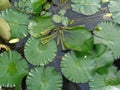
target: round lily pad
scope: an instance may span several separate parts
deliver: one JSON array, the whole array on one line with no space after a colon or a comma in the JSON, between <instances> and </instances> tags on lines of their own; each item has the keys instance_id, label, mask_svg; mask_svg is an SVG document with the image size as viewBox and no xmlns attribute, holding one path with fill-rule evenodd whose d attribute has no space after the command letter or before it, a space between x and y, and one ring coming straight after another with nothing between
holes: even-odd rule
<instances>
[{"instance_id":1,"label":"round lily pad","mask_svg":"<svg viewBox=\"0 0 120 90\"><path fill-rule=\"evenodd\" d=\"M88 82L93 75L95 70L95 65L96 67L95 61L89 57L85 56L86 57L78 57L80 58L76 57L77 56L73 53L67 53L62 59L61 63L61 67L63 75L68 79L73 82L78 83L83 83Z\"/></svg>"},{"instance_id":2,"label":"round lily pad","mask_svg":"<svg viewBox=\"0 0 120 90\"><path fill-rule=\"evenodd\" d=\"M38 65L42 66L48 64L48 63L53 61L56 55L57 50L57 46L55 42L56 41L51 41L46 44L42 44L40 40L41 39L36 39L32 37L27 41L27 42L25 46L25 51L24 49L25 53L25 56L30 63L34 65Z\"/></svg>"},{"instance_id":3,"label":"round lily pad","mask_svg":"<svg viewBox=\"0 0 120 90\"><path fill-rule=\"evenodd\" d=\"M27 85L27 89L30 90L61 90L62 84L62 77L53 67L49 67L45 68L46 67L39 67L41 68L38 67L36 68L31 70L31 71L28 76L26 81Z\"/></svg>"},{"instance_id":4,"label":"round lily pad","mask_svg":"<svg viewBox=\"0 0 120 90\"><path fill-rule=\"evenodd\" d=\"M96 13L96 12L100 10L98 9L102 6L100 4L101 0L71 0L72 2L71 6L73 11L87 15L91 15Z\"/></svg>"},{"instance_id":5,"label":"round lily pad","mask_svg":"<svg viewBox=\"0 0 120 90\"><path fill-rule=\"evenodd\" d=\"M9 51L11 52L4 52L1 54L0 55L0 73L1 71L0 76L0 86L5 87L14 87L19 84L21 84L22 79L27 75L28 71L27 62L22 58L20 54L14 51Z\"/></svg>"}]
</instances>

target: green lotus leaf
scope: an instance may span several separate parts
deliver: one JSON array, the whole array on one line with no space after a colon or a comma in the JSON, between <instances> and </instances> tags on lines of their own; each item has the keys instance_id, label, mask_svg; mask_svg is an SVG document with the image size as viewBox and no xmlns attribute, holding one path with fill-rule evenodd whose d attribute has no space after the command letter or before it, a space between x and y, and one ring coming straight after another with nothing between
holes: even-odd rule
<instances>
[{"instance_id":1,"label":"green lotus leaf","mask_svg":"<svg viewBox=\"0 0 120 90\"><path fill-rule=\"evenodd\" d=\"M112 17L114 21L120 24L120 9L119 4L120 6L120 0L110 0L109 5L108 5L110 13L112 13Z\"/></svg>"},{"instance_id":2,"label":"green lotus leaf","mask_svg":"<svg viewBox=\"0 0 120 90\"><path fill-rule=\"evenodd\" d=\"M54 60L54 59L56 55L57 50L57 46L55 42L56 41L50 41L46 44L42 44L40 40L41 39L36 39L32 37L27 41L27 42L25 46L25 51L24 49L25 55L28 61L32 64L37 65L41 65L41 66L45 65Z\"/></svg>"},{"instance_id":3,"label":"green lotus leaf","mask_svg":"<svg viewBox=\"0 0 120 90\"><path fill-rule=\"evenodd\" d=\"M99 27L103 28L99 31L94 31L94 35L95 33L94 38L95 43L101 43L107 45L109 49L111 49L115 58L118 58L120 55L119 50L120 52L120 41L119 43L120 39L120 38L118 38L120 34L120 30L119 29L120 27L118 25L111 22L103 22L99 24L98 23L98 27Z\"/></svg>"},{"instance_id":4,"label":"green lotus leaf","mask_svg":"<svg viewBox=\"0 0 120 90\"><path fill-rule=\"evenodd\" d=\"M73 28L69 30L65 30L64 33L65 33L64 38L64 43L66 47L71 49L74 50L80 51L87 52L92 48L93 44L93 39L91 34L86 28L82 27L76 27L74 28Z\"/></svg>"},{"instance_id":5,"label":"green lotus leaf","mask_svg":"<svg viewBox=\"0 0 120 90\"><path fill-rule=\"evenodd\" d=\"M29 25L30 33L33 37L37 38L41 36L41 34L45 31L52 30L55 26L50 17L35 17L33 21L31 21Z\"/></svg>"},{"instance_id":6,"label":"green lotus leaf","mask_svg":"<svg viewBox=\"0 0 120 90\"><path fill-rule=\"evenodd\" d=\"M84 83L89 81L93 75L95 70L96 64L95 65L95 60L91 59L91 57L84 56L82 57L75 57L77 56L73 53L66 53L68 54L64 54L66 55L62 58L61 65L62 72L65 77L71 81L77 83Z\"/></svg>"},{"instance_id":7,"label":"green lotus leaf","mask_svg":"<svg viewBox=\"0 0 120 90\"><path fill-rule=\"evenodd\" d=\"M10 26L11 38L24 38L28 33L28 28L29 20L27 15L25 14L23 14L14 10L10 9L5 10L7 11L2 11L0 14L0 18L3 18L9 25Z\"/></svg>"},{"instance_id":8,"label":"green lotus leaf","mask_svg":"<svg viewBox=\"0 0 120 90\"><path fill-rule=\"evenodd\" d=\"M92 79L91 79L89 83L90 87L90 90L119 90L120 88L120 71L117 72L117 68L113 67L110 67L108 71L108 73L104 74L101 75L101 74L96 73Z\"/></svg>"},{"instance_id":9,"label":"green lotus leaf","mask_svg":"<svg viewBox=\"0 0 120 90\"><path fill-rule=\"evenodd\" d=\"M28 76L26 81L27 85L27 89L30 90L63 90L61 89L62 87L62 76L52 67L45 67L47 68L43 67L38 68L40 67L32 69Z\"/></svg>"},{"instance_id":10,"label":"green lotus leaf","mask_svg":"<svg viewBox=\"0 0 120 90\"><path fill-rule=\"evenodd\" d=\"M39 13L42 9L43 5L48 1L46 0L30 0L31 2L31 4L32 12L37 13Z\"/></svg>"},{"instance_id":11,"label":"green lotus leaf","mask_svg":"<svg viewBox=\"0 0 120 90\"><path fill-rule=\"evenodd\" d=\"M14 51L9 51L11 52L4 52L0 54L0 73L1 71L0 76L0 86L5 87L14 87L19 84L21 84L22 79L28 74L28 69L27 62L22 58L20 54Z\"/></svg>"},{"instance_id":12,"label":"green lotus leaf","mask_svg":"<svg viewBox=\"0 0 120 90\"><path fill-rule=\"evenodd\" d=\"M101 6L100 4L101 0L71 0L72 2L71 6L73 11L87 15L91 15L96 13L99 9Z\"/></svg>"},{"instance_id":13,"label":"green lotus leaf","mask_svg":"<svg viewBox=\"0 0 120 90\"><path fill-rule=\"evenodd\" d=\"M4 39L5 40L9 40L11 35L10 32L10 28L8 24L4 19L0 18L0 37Z\"/></svg>"}]
</instances>

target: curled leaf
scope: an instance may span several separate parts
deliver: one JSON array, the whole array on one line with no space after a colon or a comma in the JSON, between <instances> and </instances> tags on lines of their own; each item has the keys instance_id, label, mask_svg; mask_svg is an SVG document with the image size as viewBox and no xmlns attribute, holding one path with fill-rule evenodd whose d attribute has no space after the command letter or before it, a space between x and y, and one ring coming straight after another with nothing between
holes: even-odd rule
<instances>
[{"instance_id":1,"label":"curled leaf","mask_svg":"<svg viewBox=\"0 0 120 90\"><path fill-rule=\"evenodd\" d=\"M10 49L7 45L1 44L0 45L0 50L3 49L7 50L5 51L10 51Z\"/></svg>"}]
</instances>

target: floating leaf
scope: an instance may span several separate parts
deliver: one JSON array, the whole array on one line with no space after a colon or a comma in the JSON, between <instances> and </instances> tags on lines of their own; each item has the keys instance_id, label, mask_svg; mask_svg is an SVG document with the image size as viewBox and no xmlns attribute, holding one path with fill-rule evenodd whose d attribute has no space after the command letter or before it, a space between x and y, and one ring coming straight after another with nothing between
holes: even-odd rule
<instances>
[{"instance_id":1,"label":"floating leaf","mask_svg":"<svg viewBox=\"0 0 120 90\"><path fill-rule=\"evenodd\" d=\"M31 2L31 4L32 12L37 13L39 13L42 9L43 5L48 1L46 0L30 0Z\"/></svg>"},{"instance_id":2,"label":"floating leaf","mask_svg":"<svg viewBox=\"0 0 120 90\"><path fill-rule=\"evenodd\" d=\"M63 75L68 79L73 82L78 83L83 83L88 82L94 73L96 64L95 65L95 61L91 59L92 58L86 56L84 57L85 56L81 57L76 57L75 54L71 53L72 54L68 53L62 58L61 65L61 67Z\"/></svg>"},{"instance_id":3,"label":"floating leaf","mask_svg":"<svg viewBox=\"0 0 120 90\"><path fill-rule=\"evenodd\" d=\"M67 47L73 50L81 51L85 51L86 52L90 50L92 48L93 44L93 39L91 34L86 28L82 27L76 27L74 28L73 28L69 30L65 30L64 33L65 33L64 38L64 42L66 46Z\"/></svg>"},{"instance_id":4,"label":"floating leaf","mask_svg":"<svg viewBox=\"0 0 120 90\"><path fill-rule=\"evenodd\" d=\"M120 9L119 4L120 6L120 0L110 0L110 2L108 6L109 8L110 13L112 13L112 17L114 21L120 24Z\"/></svg>"},{"instance_id":5,"label":"floating leaf","mask_svg":"<svg viewBox=\"0 0 120 90\"><path fill-rule=\"evenodd\" d=\"M85 14L86 15L90 15L94 14L98 11L101 6L100 4L101 0L71 0L72 2L71 6L73 11L75 11L79 13Z\"/></svg>"},{"instance_id":6,"label":"floating leaf","mask_svg":"<svg viewBox=\"0 0 120 90\"><path fill-rule=\"evenodd\" d=\"M10 28L8 24L4 19L0 18L0 37L6 40L9 40L11 35L10 32Z\"/></svg>"},{"instance_id":7,"label":"floating leaf","mask_svg":"<svg viewBox=\"0 0 120 90\"><path fill-rule=\"evenodd\" d=\"M62 9L57 13L63 16L66 14L66 10Z\"/></svg>"},{"instance_id":8,"label":"floating leaf","mask_svg":"<svg viewBox=\"0 0 120 90\"><path fill-rule=\"evenodd\" d=\"M50 17L37 17L35 18L34 19L34 20L30 22L29 26L30 32L30 33L33 37L37 38L41 36L41 32L42 34L43 32L48 30L52 30L55 26Z\"/></svg>"},{"instance_id":9,"label":"floating leaf","mask_svg":"<svg viewBox=\"0 0 120 90\"><path fill-rule=\"evenodd\" d=\"M14 51L9 51L11 52L4 52L1 54L0 55L0 73L1 71L0 76L0 86L5 87L14 87L19 84L21 84L22 79L27 75L28 71L27 63L21 56L21 55Z\"/></svg>"},{"instance_id":10,"label":"floating leaf","mask_svg":"<svg viewBox=\"0 0 120 90\"><path fill-rule=\"evenodd\" d=\"M69 22L69 18L64 16L63 17L62 15L61 20L62 25L67 26L68 26Z\"/></svg>"},{"instance_id":11,"label":"floating leaf","mask_svg":"<svg viewBox=\"0 0 120 90\"><path fill-rule=\"evenodd\" d=\"M117 72L117 69L114 67L110 67L109 70L110 71L106 74L101 74L103 75L96 73L92 79L91 79L89 83L90 87L90 90L120 90L120 71Z\"/></svg>"},{"instance_id":12,"label":"floating leaf","mask_svg":"<svg viewBox=\"0 0 120 90\"><path fill-rule=\"evenodd\" d=\"M61 16L57 15L53 15L52 20L56 23L61 23L61 19L62 21Z\"/></svg>"},{"instance_id":13,"label":"floating leaf","mask_svg":"<svg viewBox=\"0 0 120 90\"><path fill-rule=\"evenodd\" d=\"M103 22L99 24L98 23L98 27L101 27L103 29L99 31L94 31L95 37L94 35L94 39L95 43L102 43L108 46L108 49L109 47L112 51L115 58L118 58L120 55L120 38L118 38L120 34L120 30L119 29L120 27L117 25L111 22Z\"/></svg>"},{"instance_id":14,"label":"floating leaf","mask_svg":"<svg viewBox=\"0 0 120 90\"><path fill-rule=\"evenodd\" d=\"M53 67L49 67L43 68L45 67L42 67L38 68L32 69L27 78L27 82L26 80L27 84L27 89L30 90L63 90L61 89L62 87L62 77Z\"/></svg>"},{"instance_id":15,"label":"floating leaf","mask_svg":"<svg viewBox=\"0 0 120 90\"><path fill-rule=\"evenodd\" d=\"M36 65L41 65L41 66L45 65L54 60L55 56L56 56L57 48L55 41L50 41L46 44L42 44L40 40L41 39L36 39L31 37L26 44L25 48L24 52L25 50L25 55L28 61L33 64Z\"/></svg>"},{"instance_id":16,"label":"floating leaf","mask_svg":"<svg viewBox=\"0 0 120 90\"><path fill-rule=\"evenodd\" d=\"M9 0L0 0L0 10L3 10L11 6L11 2L10 4Z\"/></svg>"},{"instance_id":17,"label":"floating leaf","mask_svg":"<svg viewBox=\"0 0 120 90\"><path fill-rule=\"evenodd\" d=\"M23 38L27 35L28 31L28 26L29 20L27 15L25 14L23 14L19 12L17 12L11 9L7 9L6 11L2 11L0 15L0 17L4 19L9 25L11 30L10 29L11 34L11 38Z\"/></svg>"}]
</instances>

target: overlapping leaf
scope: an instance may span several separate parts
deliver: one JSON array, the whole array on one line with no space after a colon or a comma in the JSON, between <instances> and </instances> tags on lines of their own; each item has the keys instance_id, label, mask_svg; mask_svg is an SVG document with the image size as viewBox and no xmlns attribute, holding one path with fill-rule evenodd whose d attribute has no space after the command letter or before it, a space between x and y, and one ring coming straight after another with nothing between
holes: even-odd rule
<instances>
[{"instance_id":1,"label":"overlapping leaf","mask_svg":"<svg viewBox=\"0 0 120 90\"><path fill-rule=\"evenodd\" d=\"M92 57L86 57L88 56L83 57L85 56L80 57L76 57L76 55L72 53L67 53L62 59L61 63L61 67L63 75L68 79L73 82L78 83L84 83L89 81L94 73L96 65L95 62L96 61L90 58Z\"/></svg>"},{"instance_id":2,"label":"overlapping leaf","mask_svg":"<svg viewBox=\"0 0 120 90\"><path fill-rule=\"evenodd\" d=\"M0 76L0 86L7 87L14 87L19 84L21 84L22 79L27 75L28 71L27 63L17 52L13 51L9 52L3 52L0 56L0 73L1 71Z\"/></svg>"},{"instance_id":3,"label":"overlapping leaf","mask_svg":"<svg viewBox=\"0 0 120 90\"><path fill-rule=\"evenodd\" d=\"M111 13L112 13L112 17L114 21L120 24L120 9L119 4L120 6L120 0L110 0L110 2L108 6Z\"/></svg>"},{"instance_id":4,"label":"overlapping leaf","mask_svg":"<svg viewBox=\"0 0 120 90\"><path fill-rule=\"evenodd\" d=\"M73 50L82 51L86 52L90 50L92 48L93 44L93 39L91 34L86 28L82 27L77 27L73 28L69 30L65 30L64 33L65 33L64 38L64 42L66 46L67 47Z\"/></svg>"},{"instance_id":5,"label":"overlapping leaf","mask_svg":"<svg viewBox=\"0 0 120 90\"><path fill-rule=\"evenodd\" d=\"M86 15L90 15L94 14L98 11L101 6L100 4L101 0L70 0L72 1L72 5L71 6L73 11L75 11L79 13L81 13Z\"/></svg>"},{"instance_id":6,"label":"overlapping leaf","mask_svg":"<svg viewBox=\"0 0 120 90\"><path fill-rule=\"evenodd\" d=\"M117 69L114 67L110 67L108 73L104 74L101 75L101 74L96 73L92 79L91 78L89 85L90 83L90 90L119 90L120 88L120 71L117 72Z\"/></svg>"},{"instance_id":7,"label":"overlapping leaf","mask_svg":"<svg viewBox=\"0 0 120 90\"><path fill-rule=\"evenodd\" d=\"M90 55L94 57L93 58L96 62L96 69L103 68L101 67L112 65L113 61L114 61L114 57L113 56L112 51L109 50L105 45L101 44L97 44L96 46L96 50L94 51L95 52Z\"/></svg>"},{"instance_id":8,"label":"overlapping leaf","mask_svg":"<svg viewBox=\"0 0 120 90\"><path fill-rule=\"evenodd\" d=\"M11 9L7 9L6 11L2 11L0 15L0 18L3 18L7 23L8 21L9 27L10 25L11 38L23 38L27 35L28 31L28 26L29 20L27 15L25 14L23 14L19 12L15 11Z\"/></svg>"},{"instance_id":9,"label":"overlapping leaf","mask_svg":"<svg viewBox=\"0 0 120 90\"><path fill-rule=\"evenodd\" d=\"M63 90L61 89L62 87L62 77L53 67L49 67L45 68L46 67L40 67L42 68L38 68L32 69L27 78L27 82L26 80L27 84L27 89L30 90Z\"/></svg>"},{"instance_id":10,"label":"overlapping leaf","mask_svg":"<svg viewBox=\"0 0 120 90\"><path fill-rule=\"evenodd\" d=\"M99 31L94 31L95 37L94 35L94 39L95 43L102 43L108 46L108 48L112 50L114 57L117 58L120 56L120 37L119 39L120 32L119 28L120 28L119 26L111 22L103 22L101 23L97 26L103 28Z\"/></svg>"},{"instance_id":11,"label":"overlapping leaf","mask_svg":"<svg viewBox=\"0 0 120 90\"><path fill-rule=\"evenodd\" d=\"M53 29L55 26L50 17L38 17L34 18L34 20L30 22L29 26L30 32L31 35L36 38L40 37L43 32L46 31Z\"/></svg>"},{"instance_id":12,"label":"overlapping leaf","mask_svg":"<svg viewBox=\"0 0 120 90\"><path fill-rule=\"evenodd\" d=\"M55 41L50 41L46 44L43 45L40 41L40 39L36 39L32 37L27 41L25 48L24 52L25 50L25 55L27 59L31 64L36 65L41 65L41 66L45 65L54 60L55 56L56 56L57 48Z\"/></svg>"}]
</instances>

